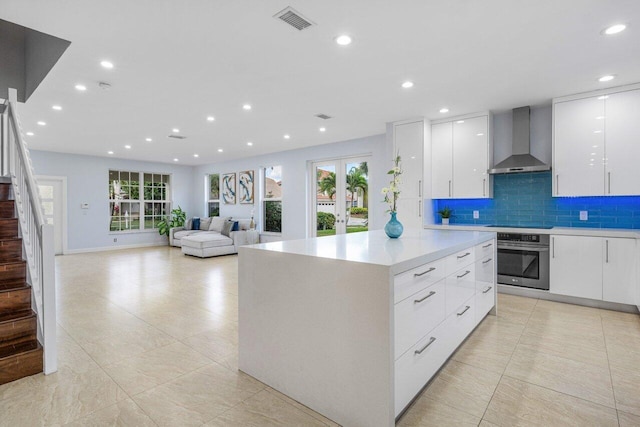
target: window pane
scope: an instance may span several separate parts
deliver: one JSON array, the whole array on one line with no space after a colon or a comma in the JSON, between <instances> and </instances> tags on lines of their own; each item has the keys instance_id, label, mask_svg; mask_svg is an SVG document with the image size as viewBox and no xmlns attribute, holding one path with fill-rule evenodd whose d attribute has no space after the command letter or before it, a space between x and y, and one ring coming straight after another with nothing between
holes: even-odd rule
<instances>
[{"instance_id":1,"label":"window pane","mask_svg":"<svg viewBox=\"0 0 640 427\"><path fill-rule=\"evenodd\" d=\"M264 232L281 232L282 228L281 219L281 212L282 206L280 201L264 201L264 208L265 215Z\"/></svg>"},{"instance_id":2,"label":"window pane","mask_svg":"<svg viewBox=\"0 0 640 427\"><path fill-rule=\"evenodd\" d=\"M38 185L40 193L40 197L43 199L53 199L53 186L49 185Z\"/></svg>"},{"instance_id":3,"label":"window pane","mask_svg":"<svg viewBox=\"0 0 640 427\"><path fill-rule=\"evenodd\" d=\"M208 212L210 217L217 216L219 216L220 211L219 206L219 202L211 202L207 205L209 206Z\"/></svg>"},{"instance_id":4,"label":"window pane","mask_svg":"<svg viewBox=\"0 0 640 427\"><path fill-rule=\"evenodd\" d=\"M282 179L281 166L266 167L264 175L265 176L264 195L265 198L282 198L281 190L282 184Z\"/></svg>"},{"instance_id":5,"label":"window pane","mask_svg":"<svg viewBox=\"0 0 640 427\"><path fill-rule=\"evenodd\" d=\"M210 189L209 200L217 200L220 198L219 191L220 178L219 174L211 174L209 175L210 183Z\"/></svg>"}]
</instances>

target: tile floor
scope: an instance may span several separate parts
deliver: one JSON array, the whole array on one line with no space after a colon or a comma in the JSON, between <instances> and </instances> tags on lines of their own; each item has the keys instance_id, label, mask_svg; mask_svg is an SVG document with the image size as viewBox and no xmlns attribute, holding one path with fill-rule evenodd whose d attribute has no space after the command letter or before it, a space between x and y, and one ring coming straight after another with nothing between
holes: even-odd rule
<instances>
[{"instance_id":1,"label":"tile floor","mask_svg":"<svg viewBox=\"0 0 640 427\"><path fill-rule=\"evenodd\" d=\"M264 426L269 425L302 426L336 425L327 419L237 370L237 257L228 256L204 260L183 256L178 249L162 247L57 257L59 372L50 376L38 375L0 386L0 426L70 425L75 426ZM498 317L488 316L459 349L398 423L402 426L640 426L640 316L500 294Z\"/></svg>"}]
</instances>

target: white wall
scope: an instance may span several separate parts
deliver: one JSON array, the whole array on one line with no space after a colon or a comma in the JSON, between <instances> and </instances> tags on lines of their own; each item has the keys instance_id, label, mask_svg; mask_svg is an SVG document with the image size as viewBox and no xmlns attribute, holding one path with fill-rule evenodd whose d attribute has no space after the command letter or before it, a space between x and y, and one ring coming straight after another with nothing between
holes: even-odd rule
<instances>
[{"instance_id":1,"label":"white wall","mask_svg":"<svg viewBox=\"0 0 640 427\"><path fill-rule=\"evenodd\" d=\"M179 205L189 214L195 212L192 193L193 167L109 158L39 151L31 150L31 156L34 170L37 175L67 176L67 219L68 253L106 249L121 246L140 246L167 243L167 237L158 235L157 231L150 231L126 233L114 233L109 231L108 169L139 171L158 173L170 173L174 208ZM81 209L81 203L89 203L89 209Z\"/></svg>"},{"instance_id":2,"label":"white wall","mask_svg":"<svg viewBox=\"0 0 640 427\"><path fill-rule=\"evenodd\" d=\"M194 202L199 209L198 214L206 216L204 201L205 189L205 175L212 173L237 173L244 170L254 170L257 178L260 168L278 165L282 166L283 191L282 198L283 202L282 239L287 240L292 239L305 238L309 229L307 221L309 204L308 200L309 172L310 162L318 160L364 155L371 155L369 191L369 223L371 229L381 229L386 222L385 207L384 203L377 203L381 200L380 191L387 183L386 171L391 167L392 161L385 147L385 134L363 138L248 158L195 167L192 190L196 198ZM220 210L221 216L232 216L238 218L249 218L253 207L256 212L256 221L260 223L258 199L260 181L256 180L255 194L256 198L256 205L225 205L221 203Z\"/></svg>"}]
</instances>

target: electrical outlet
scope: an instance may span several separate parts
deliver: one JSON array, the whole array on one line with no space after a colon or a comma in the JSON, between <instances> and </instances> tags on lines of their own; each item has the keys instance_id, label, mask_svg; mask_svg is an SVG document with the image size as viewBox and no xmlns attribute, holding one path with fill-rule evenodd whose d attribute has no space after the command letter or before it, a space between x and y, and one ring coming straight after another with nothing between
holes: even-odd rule
<instances>
[{"instance_id":1,"label":"electrical outlet","mask_svg":"<svg viewBox=\"0 0 640 427\"><path fill-rule=\"evenodd\" d=\"M579 218L582 221L587 221L588 219L588 211L580 211Z\"/></svg>"},{"instance_id":2,"label":"electrical outlet","mask_svg":"<svg viewBox=\"0 0 640 427\"><path fill-rule=\"evenodd\" d=\"M479 219L479 212L478 210L474 210L473 213L473 219Z\"/></svg>"},{"instance_id":3,"label":"electrical outlet","mask_svg":"<svg viewBox=\"0 0 640 427\"><path fill-rule=\"evenodd\" d=\"M114 243L117 242L117 238L114 238L113 241Z\"/></svg>"}]
</instances>

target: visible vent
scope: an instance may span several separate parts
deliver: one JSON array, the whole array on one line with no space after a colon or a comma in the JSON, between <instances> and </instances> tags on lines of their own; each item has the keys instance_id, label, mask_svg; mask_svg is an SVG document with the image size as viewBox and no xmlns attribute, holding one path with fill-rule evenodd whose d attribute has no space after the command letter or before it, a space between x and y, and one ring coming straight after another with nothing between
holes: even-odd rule
<instances>
[{"instance_id":1,"label":"visible vent","mask_svg":"<svg viewBox=\"0 0 640 427\"><path fill-rule=\"evenodd\" d=\"M315 116L321 119L326 120L333 118L331 116L324 114L318 114Z\"/></svg>"},{"instance_id":2,"label":"visible vent","mask_svg":"<svg viewBox=\"0 0 640 427\"><path fill-rule=\"evenodd\" d=\"M181 140L186 139L186 136L171 134L173 135L168 135L169 138L172 138Z\"/></svg>"},{"instance_id":3,"label":"visible vent","mask_svg":"<svg viewBox=\"0 0 640 427\"><path fill-rule=\"evenodd\" d=\"M300 31L305 29L313 25L313 22L307 19L300 14L291 7L288 7L277 13L274 17L275 18L279 19L295 28Z\"/></svg>"}]
</instances>

